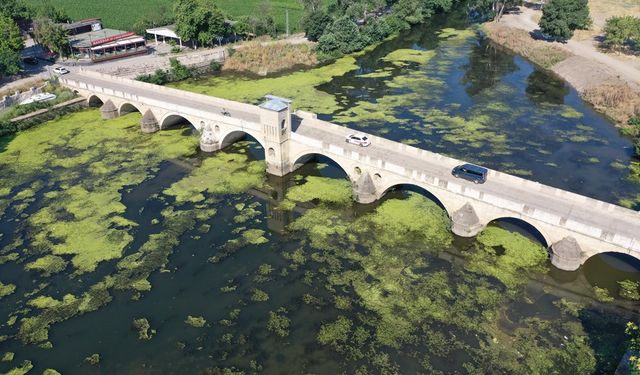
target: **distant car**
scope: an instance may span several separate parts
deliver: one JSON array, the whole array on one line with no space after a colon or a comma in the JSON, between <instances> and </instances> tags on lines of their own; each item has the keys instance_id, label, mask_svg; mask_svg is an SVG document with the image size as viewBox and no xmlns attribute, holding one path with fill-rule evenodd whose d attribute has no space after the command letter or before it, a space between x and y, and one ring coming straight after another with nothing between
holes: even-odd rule
<instances>
[{"instance_id":1,"label":"distant car","mask_svg":"<svg viewBox=\"0 0 640 375\"><path fill-rule=\"evenodd\" d=\"M454 167L451 174L455 177L465 179L473 182L479 184L486 182L487 178L488 170L485 168L476 165L470 164L465 164Z\"/></svg>"},{"instance_id":2,"label":"distant car","mask_svg":"<svg viewBox=\"0 0 640 375\"><path fill-rule=\"evenodd\" d=\"M55 67L53 70L53 72L61 75L69 73L69 72L70 71L63 67Z\"/></svg>"},{"instance_id":3,"label":"distant car","mask_svg":"<svg viewBox=\"0 0 640 375\"><path fill-rule=\"evenodd\" d=\"M369 146L371 144L370 140L367 136L351 134L346 137L345 141L348 143L355 144L360 146L365 147Z\"/></svg>"},{"instance_id":4,"label":"distant car","mask_svg":"<svg viewBox=\"0 0 640 375\"><path fill-rule=\"evenodd\" d=\"M23 63L30 65L37 65L38 63L38 59L34 57L26 57L22 59Z\"/></svg>"}]
</instances>

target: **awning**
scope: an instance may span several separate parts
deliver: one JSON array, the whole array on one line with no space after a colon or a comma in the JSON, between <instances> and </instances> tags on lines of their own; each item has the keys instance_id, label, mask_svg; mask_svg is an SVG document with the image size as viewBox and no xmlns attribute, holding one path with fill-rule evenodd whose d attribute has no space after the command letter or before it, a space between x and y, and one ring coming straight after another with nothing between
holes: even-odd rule
<instances>
[{"instance_id":1,"label":"awning","mask_svg":"<svg viewBox=\"0 0 640 375\"><path fill-rule=\"evenodd\" d=\"M94 47L91 48L91 50L98 50L115 47L131 44L135 43L144 42L144 38L140 37L136 37L138 38L127 39L125 40L121 40L111 43Z\"/></svg>"}]
</instances>

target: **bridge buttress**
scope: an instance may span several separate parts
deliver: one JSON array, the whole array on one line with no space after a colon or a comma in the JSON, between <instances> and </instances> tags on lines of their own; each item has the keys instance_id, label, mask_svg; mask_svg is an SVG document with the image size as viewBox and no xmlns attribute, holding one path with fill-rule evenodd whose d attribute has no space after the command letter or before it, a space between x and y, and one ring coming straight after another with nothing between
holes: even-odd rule
<instances>
[{"instance_id":1,"label":"bridge buttress","mask_svg":"<svg viewBox=\"0 0 640 375\"><path fill-rule=\"evenodd\" d=\"M550 249L550 255L551 263L556 267L562 270L568 271L572 271L576 270L585 262L587 258L585 254L575 238L571 237L564 237L563 239L553 244Z\"/></svg>"},{"instance_id":2,"label":"bridge buttress","mask_svg":"<svg viewBox=\"0 0 640 375\"><path fill-rule=\"evenodd\" d=\"M262 130L265 143L265 159L267 166L267 173L277 176L283 176L291 172L292 168L290 158L290 141L292 120L291 109L291 100L283 98L268 95L266 101L259 106L260 110L260 121L262 125Z\"/></svg>"},{"instance_id":3,"label":"bridge buttress","mask_svg":"<svg viewBox=\"0 0 640 375\"><path fill-rule=\"evenodd\" d=\"M451 215L451 229L454 234L463 237L474 237L484 229L486 225L481 222L475 210L470 203L466 203L458 210Z\"/></svg>"}]
</instances>

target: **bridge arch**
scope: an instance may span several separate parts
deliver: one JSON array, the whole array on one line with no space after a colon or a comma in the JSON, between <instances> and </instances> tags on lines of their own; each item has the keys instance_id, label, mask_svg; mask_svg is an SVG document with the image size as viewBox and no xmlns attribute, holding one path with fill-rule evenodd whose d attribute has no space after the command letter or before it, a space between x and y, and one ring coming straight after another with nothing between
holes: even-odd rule
<instances>
[{"instance_id":1,"label":"bridge arch","mask_svg":"<svg viewBox=\"0 0 640 375\"><path fill-rule=\"evenodd\" d=\"M445 211L450 218L453 213L453 208L449 207L446 203L447 202L443 197L436 194L430 190L423 187L419 185L408 182L397 182L389 185L385 188L381 192L380 196L381 198L387 195L392 191L402 189L415 192L433 201L437 205ZM382 177L373 176L374 182Z\"/></svg>"},{"instance_id":2,"label":"bridge arch","mask_svg":"<svg viewBox=\"0 0 640 375\"><path fill-rule=\"evenodd\" d=\"M198 132L199 130L197 126L196 127L196 122L191 121L186 117L176 113L169 113L164 115L160 122L160 130L164 130L168 129L177 128L187 125L191 128L192 131Z\"/></svg>"},{"instance_id":3,"label":"bridge arch","mask_svg":"<svg viewBox=\"0 0 640 375\"><path fill-rule=\"evenodd\" d=\"M256 135L252 132L248 132L243 130L233 130L233 129L223 133L220 137L220 143L221 149L223 149L238 141L246 136L249 136L257 141L263 149L265 153L265 160L268 150L262 138L262 137Z\"/></svg>"},{"instance_id":4,"label":"bridge arch","mask_svg":"<svg viewBox=\"0 0 640 375\"><path fill-rule=\"evenodd\" d=\"M95 94L91 94L87 99L87 105L90 107L101 107L104 103L105 101L97 95Z\"/></svg>"},{"instance_id":5,"label":"bridge arch","mask_svg":"<svg viewBox=\"0 0 640 375\"><path fill-rule=\"evenodd\" d=\"M292 166L292 171L294 171L306 164L315 158L319 156L329 159L331 161L340 168L345 175L352 181L354 180L354 176L354 172L355 168L353 170L347 167L334 158L318 152L307 151L299 154L295 157L290 159L293 161ZM358 176L355 176L356 180Z\"/></svg>"},{"instance_id":6,"label":"bridge arch","mask_svg":"<svg viewBox=\"0 0 640 375\"><path fill-rule=\"evenodd\" d=\"M513 229L513 231L524 234L533 238L546 248L549 249L553 244L552 240L542 229L526 220L521 218L510 216L502 216L493 218L485 224L488 225L493 223L500 224L507 229Z\"/></svg>"},{"instance_id":7,"label":"bridge arch","mask_svg":"<svg viewBox=\"0 0 640 375\"><path fill-rule=\"evenodd\" d=\"M143 112L139 107L133 104L128 102L125 102L120 105L119 110L119 115L122 115L134 112L138 112L142 114Z\"/></svg>"}]
</instances>

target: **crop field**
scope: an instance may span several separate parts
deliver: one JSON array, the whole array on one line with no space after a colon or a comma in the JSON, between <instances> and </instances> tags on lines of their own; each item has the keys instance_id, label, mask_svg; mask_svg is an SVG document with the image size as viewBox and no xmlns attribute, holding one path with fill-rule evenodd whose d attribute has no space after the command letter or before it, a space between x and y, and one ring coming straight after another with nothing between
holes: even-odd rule
<instances>
[{"instance_id":1,"label":"crop field","mask_svg":"<svg viewBox=\"0 0 640 375\"><path fill-rule=\"evenodd\" d=\"M174 1L170 0L111 0L107 1L89 0L50 0L50 4L64 8L71 18L75 20L87 18L102 18L105 27L125 30L129 30L135 22L145 14L156 13L163 10L171 13ZM286 9L289 10L290 32L300 31L300 20L303 15L303 8L298 0L270 0L271 14L275 17L278 27L278 32L285 32ZM246 15L257 14L264 0L219 0L214 1L222 11L232 18ZM26 0L26 2L36 4L42 0Z\"/></svg>"}]
</instances>

